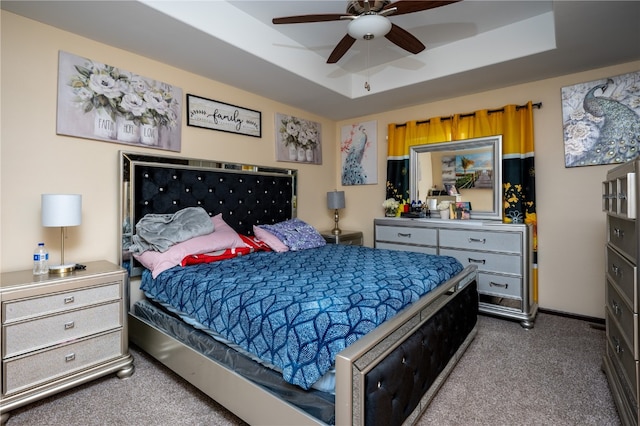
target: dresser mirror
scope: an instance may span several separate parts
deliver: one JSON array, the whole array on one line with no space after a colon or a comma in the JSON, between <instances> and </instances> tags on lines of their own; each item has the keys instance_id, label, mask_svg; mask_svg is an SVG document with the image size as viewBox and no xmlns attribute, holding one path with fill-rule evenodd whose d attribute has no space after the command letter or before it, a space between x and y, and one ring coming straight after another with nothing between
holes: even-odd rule
<instances>
[{"instance_id":1,"label":"dresser mirror","mask_svg":"<svg viewBox=\"0 0 640 426\"><path fill-rule=\"evenodd\" d=\"M420 200L424 202L429 198L432 205L434 199L440 201L444 199L469 202L471 207L470 218L480 220L502 220L503 215L502 184L502 135L455 141L411 146L410 153L409 191L411 200ZM456 193L455 198L450 196Z\"/></svg>"}]
</instances>

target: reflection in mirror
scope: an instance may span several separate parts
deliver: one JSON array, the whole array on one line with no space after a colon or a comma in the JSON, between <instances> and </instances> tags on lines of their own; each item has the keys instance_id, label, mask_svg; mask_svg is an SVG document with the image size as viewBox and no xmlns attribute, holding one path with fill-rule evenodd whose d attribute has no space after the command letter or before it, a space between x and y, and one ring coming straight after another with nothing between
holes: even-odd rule
<instances>
[{"instance_id":1,"label":"reflection in mirror","mask_svg":"<svg viewBox=\"0 0 640 426\"><path fill-rule=\"evenodd\" d=\"M502 200L502 135L470 139L460 141L418 145L410 147L410 200L431 201L431 208L435 200L445 199L468 202L471 206L470 219L489 220L502 220L503 215ZM446 191L454 185L459 195L452 197Z\"/></svg>"}]
</instances>

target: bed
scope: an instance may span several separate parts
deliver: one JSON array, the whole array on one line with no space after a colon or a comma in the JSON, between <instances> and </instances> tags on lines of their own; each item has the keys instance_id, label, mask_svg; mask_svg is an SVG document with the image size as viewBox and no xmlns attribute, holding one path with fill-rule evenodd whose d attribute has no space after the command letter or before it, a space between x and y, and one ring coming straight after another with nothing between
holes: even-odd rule
<instances>
[{"instance_id":1,"label":"bed","mask_svg":"<svg viewBox=\"0 0 640 426\"><path fill-rule=\"evenodd\" d=\"M171 157L150 156L142 153L120 152L122 264L131 276L128 332L132 342L249 424L299 425L306 424L411 424L420 416L475 336L478 304L475 267L462 268L443 257L346 246L325 246L285 253L262 251L224 261L172 268L155 276L139 264L125 249L131 244L133 225L146 215L174 213L188 207L201 207L213 217L221 214L228 225L243 236L253 236L254 225L262 226L295 220L297 211L297 172L293 170ZM186 298L184 272L202 288L204 277L221 276L227 288L218 283L210 284L208 300L218 303L216 311L232 302L221 300L252 300L237 293L242 288L251 292L255 302L269 298L256 292L252 279L268 285L280 279L298 283L304 273L306 298L315 291L352 300L358 290L346 295L326 282L324 271L335 277L337 269L352 290L357 285L373 285L373 279L359 276L369 263L387 265L373 274L398 274L424 288L417 290L396 289L388 282L379 285L373 294L393 294L392 303L377 311L372 326L368 318L360 333L332 339L312 356L315 363L288 359L278 350L255 349L229 339L233 332L223 335L211 332L225 318L203 319L198 310L188 308L200 304ZM294 270L286 261L316 267L313 273ZM316 376L335 381L329 388L316 388ZM428 257L435 268L414 267ZM302 299L295 309L300 312L311 312ZM258 362L256 352L271 354L268 361ZM289 304L289 295L277 290L268 297L284 297ZM165 293L178 294L178 303L163 297ZM395 299L404 299L403 305L396 305ZM301 352L309 353L304 343ZM252 272L243 277L241 270Z\"/></svg>"}]
</instances>

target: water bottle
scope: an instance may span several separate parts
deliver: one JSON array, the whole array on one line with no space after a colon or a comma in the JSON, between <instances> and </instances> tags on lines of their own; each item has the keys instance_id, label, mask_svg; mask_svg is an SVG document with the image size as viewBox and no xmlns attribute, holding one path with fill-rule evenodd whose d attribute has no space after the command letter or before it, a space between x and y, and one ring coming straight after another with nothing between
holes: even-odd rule
<instances>
[{"instance_id":1,"label":"water bottle","mask_svg":"<svg viewBox=\"0 0 640 426\"><path fill-rule=\"evenodd\" d=\"M34 260L33 275L40 275L47 274L49 270L48 264L48 260L49 256L44 244L45 243L40 242L34 251L33 260Z\"/></svg>"}]
</instances>

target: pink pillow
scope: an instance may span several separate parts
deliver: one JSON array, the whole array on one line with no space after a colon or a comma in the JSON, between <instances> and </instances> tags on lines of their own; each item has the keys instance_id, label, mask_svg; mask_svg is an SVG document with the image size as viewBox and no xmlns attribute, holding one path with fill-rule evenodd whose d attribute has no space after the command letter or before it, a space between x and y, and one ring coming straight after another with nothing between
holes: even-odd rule
<instances>
[{"instance_id":1,"label":"pink pillow","mask_svg":"<svg viewBox=\"0 0 640 426\"><path fill-rule=\"evenodd\" d=\"M186 256L194 254L200 254L238 247L244 247L245 245L239 234L228 225L222 218L222 213L211 218L214 228L212 233L192 238L174 245L164 252L149 250L139 254L134 254L134 258L138 260L141 264L151 271L154 279L162 272L168 269L181 264L182 261Z\"/></svg>"},{"instance_id":2,"label":"pink pillow","mask_svg":"<svg viewBox=\"0 0 640 426\"><path fill-rule=\"evenodd\" d=\"M273 251L278 252L285 252L290 249L279 239L274 235L268 231L264 229L254 225L253 228L254 235L260 240L266 243Z\"/></svg>"}]
</instances>

